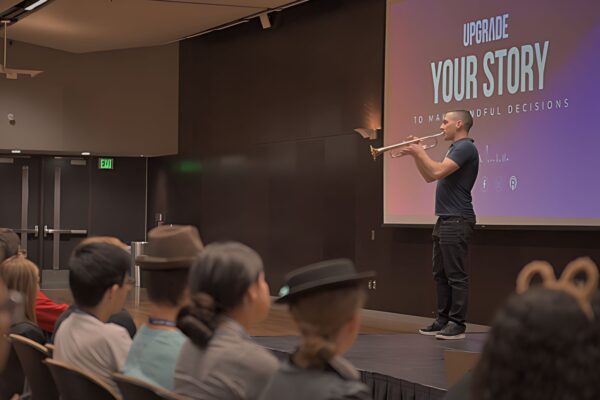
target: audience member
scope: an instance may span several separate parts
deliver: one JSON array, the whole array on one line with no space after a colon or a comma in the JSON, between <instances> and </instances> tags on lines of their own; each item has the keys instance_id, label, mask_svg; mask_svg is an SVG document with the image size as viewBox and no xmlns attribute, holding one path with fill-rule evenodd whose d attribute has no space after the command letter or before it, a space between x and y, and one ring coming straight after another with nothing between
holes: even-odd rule
<instances>
[{"instance_id":1,"label":"audience member","mask_svg":"<svg viewBox=\"0 0 600 400\"><path fill-rule=\"evenodd\" d=\"M182 348L177 364L175 375L175 392L194 399L257 399L276 370L278 363L274 355L253 341L247 332L250 328L267 317L270 306L269 288L264 278L262 259L255 251L238 242L211 243L202 252L190 270L189 283L192 304L183 308L178 316L177 325L188 338Z\"/></svg>"},{"instance_id":2,"label":"audience member","mask_svg":"<svg viewBox=\"0 0 600 400\"><path fill-rule=\"evenodd\" d=\"M279 369L260 399L276 400L285 398L289 400L352 399L371 399L369 388L359 381L359 373L349 362L342 357L355 341L360 327L360 310L366 298L366 292L363 286L365 279L374 276L373 272L358 273L350 260L338 259L316 263L294 271L287 276L285 285L280 291L280 296L277 302L289 304L290 312L298 325L301 335L301 344L297 350Z\"/></svg>"},{"instance_id":3,"label":"audience member","mask_svg":"<svg viewBox=\"0 0 600 400\"><path fill-rule=\"evenodd\" d=\"M59 317L69 306L66 304L60 304L56 303L50 299L39 289L35 301L35 309L37 324L46 334L49 337L53 333L55 322ZM16 255L19 249L20 241L18 235L10 229L6 228L0 228L0 262L7 258Z\"/></svg>"},{"instance_id":4,"label":"audience member","mask_svg":"<svg viewBox=\"0 0 600 400\"><path fill-rule=\"evenodd\" d=\"M596 300L593 307L589 301L597 286L598 269L589 258L580 258L568 265L559 281L555 279L552 267L547 263L535 262L525 267L518 278L517 291L499 310L494 320L480 360L474 372L471 398L477 400L547 400L551 399L570 400L591 400L600 398L600 384L596 369L600 363L600 338L599 305ZM543 279L543 286L528 289L531 279L538 273ZM584 271L588 276L584 285L574 283L573 278Z\"/></svg>"},{"instance_id":5,"label":"audience member","mask_svg":"<svg viewBox=\"0 0 600 400\"><path fill-rule=\"evenodd\" d=\"M140 329L134 339L124 368L123 373L172 391L176 363L182 346L186 338L176 326L176 319L181 307L189 302L189 296L187 288L187 279L190 266L203 248L202 242L196 228L192 226L179 226L161 225L148 233L149 242L146 248L146 254L138 257L135 261L144 272L144 280L147 293L150 302L149 319Z\"/></svg>"},{"instance_id":6,"label":"audience member","mask_svg":"<svg viewBox=\"0 0 600 400\"><path fill-rule=\"evenodd\" d=\"M24 254L18 252L18 254L8 258L0 264L0 279L5 283L8 290L12 290L20 293L22 297L23 316L11 324L10 332L24 336L41 344L45 343L46 339L42 330L38 327L35 310L35 300L39 291L39 269L35 264L26 258Z\"/></svg>"},{"instance_id":7,"label":"audience member","mask_svg":"<svg viewBox=\"0 0 600 400\"><path fill-rule=\"evenodd\" d=\"M69 279L70 288L77 307L63 323L56 333L54 358L80 368L96 376L117 390L115 383L111 380L111 374L122 370L131 344L131 339L127 331L121 326L107 322L110 316L123 309L130 284L128 272L130 267L130 256L126 251L114 245L103 243L92 243L78 246L74 251L69 263L70 270Z\"/></svg>"},{"instance_id":8,"label":"audience member","mask_svg":"<svg viewBox=\"0 0 600 400\"><path fill-rule=\"evenodd\" d=\"M0 228L0 262L4 261L5 259L10 257L16 255L19 249L20 241L18 236L15 232L10 229L6 228Z\"/></svg>"},{"instance_id":9,"label":"audience member","mask_svg":"<svg viewBox=\"0 0 600 400\"><path fill-rule=\"evenodd\" d=\"M12 319L11 317L13 306L6 287L0 279L0 373L1 373L5 365L9 351L9 346L8 341L3 338L9 334L9 330L12 323Z\"/></svg>"},{"instance_id":10,"label":"audience member","mask_svg":"<svg viewBox=\"0 0 600 400\"><path fill-rule=\"evenodd\" d=\"M108 322L122 326L127 330L131 338L133 338L137 332L137 328L131 314L125 309L123 309L118 312L110 316ZM113 245L129 252L129 246L128 246L117 238L108 236L91 236L82 240L79 246L95 243L104 243ZM52 315L53 318L52 323L53 323L52 334L50 341L53 344L56 333L64 320L76 309L76 304L70 305L72 306L64 305L66 309L62 313ZM51 315L51 303L45 308L49 311L44 315ZM54 307L54 311L58 312L58 307ZM38 317L39 319L40 312L38 312Z\"/></svg>"}]
</instances>

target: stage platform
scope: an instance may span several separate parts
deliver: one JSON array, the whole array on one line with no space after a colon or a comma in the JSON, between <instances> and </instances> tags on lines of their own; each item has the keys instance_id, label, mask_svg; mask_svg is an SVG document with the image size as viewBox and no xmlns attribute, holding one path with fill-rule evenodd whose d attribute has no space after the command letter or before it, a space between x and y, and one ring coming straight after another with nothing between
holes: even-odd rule
<instances>
[{"instance_id":1,"label":"stage platform","mask_svg":"<svg viewBox=\"0 0 600 400\"><path fill-rule=\"evenodd\" d=\"M444 350L448 349L475 352L481 352L487 333L476 333L468 334L465 340L445 341L418 334L403 334L361 334L352 348L346 356L361 372L361 379L372 388L375 400L387 399L392 400L435 400L443 397L448 387L444 362ZM297 336L254 337L258 343L272 350L280 357L285 357L295 349L299 340Z\"/></svg>"}]
</instances>

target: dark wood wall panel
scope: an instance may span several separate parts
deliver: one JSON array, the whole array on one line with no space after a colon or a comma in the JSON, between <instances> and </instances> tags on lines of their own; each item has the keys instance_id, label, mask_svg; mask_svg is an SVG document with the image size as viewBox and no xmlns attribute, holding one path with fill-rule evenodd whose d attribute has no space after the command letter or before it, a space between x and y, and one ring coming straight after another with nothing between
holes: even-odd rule
<instances>
[{"instance_id":1,"label":"dark wood wall panel","mask_svg":"<svg viewBox=\"0 0 600 400\"><path fill-rule=\"evenodd\" d=\"M369 307L381 310L428 316L436 309L431 269L431 228L382 228L382 161L374 162L368 152L368 143L352 131L358 127L379 127L381 122L384 64L385 0L314 0L273 15L273 29L261 30L258 20L180 43L180 156L151 159L149 171L149 221L153 221L155 212L163 212L168 223L196 224L205 242L220 240L239 240L255 248L263 257L274 294L290 269L325 258L351 257L361 269L377 269L377 289L371 292ZM572 258L587 254L600 261L600 232L529 230L478 230L468 264L471 275L471 322L488 322L498 304L511 292L518 269L534 258L548 259L560 269ZM381 137L372 144L382 145Z\"/></svg>"},{"instance_id":2,"label":"dark wood wall panel","mask_svg":"<svg viewBox=\"0 0 600 400\"><path fill-rule=\"evenodd\" d=\"M116 236L125 241L143 241L145 237L145 230L146 166L146 158L114 158L115 168L111 170L100 170L96 167L97 159L93 157L90 161L94 164L91 169L89 205L90 209L90 235L103 235ZM78 201L81 198L74 196Z\"/></svg>"}]
</instances>

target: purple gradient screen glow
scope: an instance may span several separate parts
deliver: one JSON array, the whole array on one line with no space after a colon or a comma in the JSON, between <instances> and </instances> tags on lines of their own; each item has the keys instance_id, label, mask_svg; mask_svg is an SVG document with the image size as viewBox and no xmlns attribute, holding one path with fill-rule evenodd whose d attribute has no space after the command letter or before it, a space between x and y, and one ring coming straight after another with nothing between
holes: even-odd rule
<instances>
[{"instance_id":1,"label":"purple gradient screen glow","mask_svg":"<svg viewBox=\"0 0 600 400\"><path fill-rule=\"evenodd\" d=\"M453 2L438 0L388 0L387 19L384 126L384 145L401 142L408 135L422 136L437 133L444 111L459 109L470 110L475 118L471 134L480 153L480 171L473 190L473 202L479 225L549 225L600 226L600 72L600 2L586 0L558 1L520 1L514 0L483 2L476 0ZM384 222L391 224L426 224L434 222L435 183L426 184L418 172L411 157L395 158L384 155ZM464 24L506 15L506 37L480 43L464 44ZM469 60L476 63L475 76L477 97L459 99L461 84L461 59ZM441 162L450 144L441 140L437 147L428 151L431 157ZM437 103L435 103L435 74L446 61L446 87L440 74ZM494 92L486 94L484 90L490 75L495 82ZM484 71L486 53L490 53L495 62L489 65L489 76ZM545 42L548 43L542 75L539 68ZM509 93L509 86L519 88L513 93ZM503 64L502 76L499 72L500 58ZM497 90L502 81L502 94Z\"/></svg>"}]
</instances>

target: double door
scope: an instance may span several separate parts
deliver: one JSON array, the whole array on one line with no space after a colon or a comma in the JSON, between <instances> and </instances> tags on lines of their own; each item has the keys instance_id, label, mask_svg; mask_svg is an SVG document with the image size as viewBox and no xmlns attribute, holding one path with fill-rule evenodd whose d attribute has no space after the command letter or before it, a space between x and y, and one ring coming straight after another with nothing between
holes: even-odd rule
<instances>
[{"instance_id":1,"label":"double door","mask_svg":"<svg viewBox=\"0 0 600 400\"><path fill-rule=\"evenodd\" d=\"M20 246L30 259L44 270L67 270L69 256L76 245L87 236L90 217L90 179L91 167L88 159L82 158L39 156L0 156L0 182L2 182L2 194L0 198L0 226L13 229L20 237Z\"/></svg>"}]
</instances>

